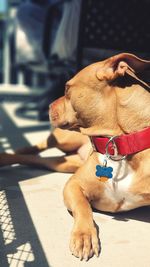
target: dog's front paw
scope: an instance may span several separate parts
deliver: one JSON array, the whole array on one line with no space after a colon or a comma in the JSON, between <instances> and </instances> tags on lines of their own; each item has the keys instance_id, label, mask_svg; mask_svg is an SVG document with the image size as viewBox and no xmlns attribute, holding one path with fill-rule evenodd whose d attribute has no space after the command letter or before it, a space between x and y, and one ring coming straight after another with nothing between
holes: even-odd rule
<instances>
[{"instance_id":1,"label":"dog's front paw","mask_svg":"<svg viewBox=\"0 0 150 267\"><path fill-rule=\"evenodd\" d=\"M87 261L90 258L95 254L98 258L100 250L100 248L99 241L96 228L94 226L89 228L86 228L85 226L84 231L82 228L82 230L78 227L79 228L74 227L74 228L71 235L70 245L70 249L73 255L77 257L81 260L83 259Z\"/></svg>"}]
</instances>

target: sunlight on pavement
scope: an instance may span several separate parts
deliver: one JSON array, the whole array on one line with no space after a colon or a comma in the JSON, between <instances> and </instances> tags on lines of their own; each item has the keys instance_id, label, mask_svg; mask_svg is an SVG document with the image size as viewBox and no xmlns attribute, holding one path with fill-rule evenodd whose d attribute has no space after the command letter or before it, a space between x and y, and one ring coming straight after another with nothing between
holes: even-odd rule
<instances>
[{"instance_id":1,"label":"sunlight on pavement","mask_svg":"<svg viewBox=\"0 0 150 267\"><path fill-rule=\"evenodd\" d=\"M9 248L10 248L12 244L16 243L17 245L17 240L12 220L7 201L6 195L4 190L0 191L0 225L1 231L3 236L4 246L6 246L6 251L8 251L7 255L6 256L10 267L23 267L25 263L26 262L30 262L34 261L34 255L31 246L29 242L27 242L23 244L18 246L18 248L16 244L15 252L13 253L9 253Z\"/></svg>"}]
</instances>

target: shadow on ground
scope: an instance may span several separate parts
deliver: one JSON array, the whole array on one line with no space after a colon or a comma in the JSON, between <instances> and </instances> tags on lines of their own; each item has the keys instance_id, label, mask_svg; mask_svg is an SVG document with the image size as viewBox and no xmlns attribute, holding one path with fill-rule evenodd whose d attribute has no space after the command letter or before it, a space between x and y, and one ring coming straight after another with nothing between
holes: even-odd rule
<instances>
[{"instance_id":1,"label":"shadow on ground","mask_svg":"<svg viewBox=\"0 0 150 267\"><path fill-rule=\"evenodd\" d=\"M5 267L10 266L43 267L51 267L48 263L42 247L37 233L31 218L29 211L27 207L21 190L19 186L18 182L28 177L27 173L29 172L30 179L36 177L37 177L37 173L40 175L47 173L41 170L37 171L31 168L22 167L16 166L18 167L1 168L0 173L0 183L1 187L0 194L0 245L1 248L0 253L0 259L1 266Z\"/></svg>"},{"instance_id":2,"label":"shadow on ground","mask_svg":"<svg viewBox=\"0 0 150 267\"><path fill-rule=\"evenodd\" d=\"M47 173L41 170L37 170L30 168L23 167L17 166L15 167L1 168L0 173L0 183L1 187L0 194L0 245L1 248L0 253L0 259L1 266L5 267L10 266L43 267L51 267L48 263L40 242L39 238L31 218L29 211L27 207L21 190L19 186L18 182L27 178L29 173L30 179L42 174Z\"/></svg>"},{"instance_id":3,"label":"shadow on ground","mask_svg":"<svg viewBox=\"0 0 150 267\"><path fill-rule=\"evenodd\" d=\"M144 207L136 208L136 209L124 212L118 213L114 214L116 213L102 212L100 213L105 214L111 217L115 220L120 221L128 222L130 220L135 220L143 222L150 223L150 206L146 206ZM94 212L98 213L100 212L94 209Z\"/></svg>"},{"instance_id":4,"label":"shadow on ground","mask_svg":"<svg viewBox=\"0 0 150 267\"><path fill-rule=\"evenodd\" d=\"M44 252L37 232L31 217L19 184L20 181L25 179L38 177L38 175L42 175L48 172L42 170L38 170L38 171L33 168L29 168L17 166L8 167L0 168L0 249L0 266L5 267L11 266L40 267L50 267L47 261L46 256ZM1 104L0 109L0 118L1 122L0 135L0 151L3 152L6 148L11 149L16 149L17 147L30 145L24 137L24 133L43 130L46 126L40 125L36 126L32 125L28 127L23 127L19 128L9 116L6 111Z\"/></svg>"}]
</instances>

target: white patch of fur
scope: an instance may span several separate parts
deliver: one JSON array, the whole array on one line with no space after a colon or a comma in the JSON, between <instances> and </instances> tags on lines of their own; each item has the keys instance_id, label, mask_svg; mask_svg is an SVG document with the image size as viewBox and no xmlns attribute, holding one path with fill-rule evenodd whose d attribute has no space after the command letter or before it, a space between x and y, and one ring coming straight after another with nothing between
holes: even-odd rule
<instances>
[{"instance_id":1,"label":"white patch of fur","mask_svg":"<svg viewBox=\"0 0 150 267\"><path fill-rule=\"evenodd\" d=\"M134 172L129 165L127 161L127 160L114 161L108 158L107 163L108 168L109 166L113 168L113 178L109 179L105 184L106 185L105 194L106 198L110 199L111 201L115 203L120 203L118 202L123 201L123 206L122 204L121 210L127 210L138 207L139 206L138 204L141 198L141 197L138 196L131 193L130 192L129 190L132 185L132 178L134 174ZM98 153L98 158L101 164L104 160L105 156Z\"/></svg>"}]
</instances>

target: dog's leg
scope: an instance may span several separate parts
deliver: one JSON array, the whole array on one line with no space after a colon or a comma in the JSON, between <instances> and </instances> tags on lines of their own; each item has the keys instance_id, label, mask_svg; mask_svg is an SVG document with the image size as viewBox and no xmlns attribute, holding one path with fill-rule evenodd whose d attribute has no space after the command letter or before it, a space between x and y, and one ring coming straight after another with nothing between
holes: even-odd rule
<instances>
[{"instance_id":1,"label":"dog's leg","mask_svg":"<svg viewBox=\"0 0 150 267\"><path fill-rule=\"evenodd\" d=\"M73 154L75 155L61 156L51 157L45 158L41 158L42 160L41 162L43 166L47 168L48 169L59 172L72 173L74 173L77 169L83 165L83 162L78 154Z\"/></svg>"},{"instance_id":2,"label":"dog's leg","mask_svg":"<svg viewBox=\"0 0 150 267\"><path fill-rule=\"evenodd\" d=\"M23 155L28 154L37 154L47 149L48 149L48 142L49 136L48 138L37 144L32 146L23 147L15 150L15 154L25 154Z\"/></svg>"},{"instance_id":3,"label":"dog's leg","mask_svg":"<svg viewBox=\"0 0 150 267\"><path fill-rule=\"evenodd\" d=\"M11 154L1 153L0 156L0 167L16 164L27 165L39 167L43 167L50 170L61 172L65 172L72 173L76 171L83 163L83 162L77 154L68 156L63 156L43 158L35 155L25 155Z\"/></svg>"},{"instance_id":4,"label":"dog's leg","mask_svg":"<svg viewBox=\"0 0 150 267\"><path fill-rule=\"evenodd\" d=\"M80 260L84 259L87 260L95 254L97 257L99 254L100 249L98 236L96 228L94 224L91 207L87 199L84 194L82 189L76 180L75 176L73 176L67 183L64 190L64 197L65 203L67 207L72 213L75 220L73 229L71 235L70 245L70 249L73 255L80 258Z\"/></svg>"},{"instance_id":5,"label":"dog's leg","mask_svg":"<svg viewBox=\"0 0 150 267\"><path fill-rule=\"evenodd\" d=\"M41 142L40 143L30 147L24 147L16 150L15 153L18 154L36 154L41 152L49 148L57 147L59 149L65 152L69 152L77 150L78 148L87 142L88 142L88 137L84 136L80 133L72 131L64 130L57 128L48 136L48 138L47 139Z\"/></svg>"},{"instance_id":6,"label":"dog's leg","mask_svg":"<svg viewBox=\"0 0 150 267\"><path fill-rule=\"evenodd\" d=\"M66 152L71 152L77 150L81 145L85 143L88 139L79 133L71 132L66 130L62 130L57 128L51 133L47 139L40 143L35 146L27 147L20 149L19 149L13 154L1 153L0 156L0 166L12 165L13 164L30 165L40 167L44 167L44 168L56 171L63 172L75 172L83 163L83 162L79 155L77 154L62 156L43 158L32 154L36 154L48 148L56 147Z\"/></svg>"},{"instance_id":7,"label":"dog's leg","mask_svg":"<svg viewBox=\"0 0 150 267\"><path fill-rule=\"evenodd\" d=\"M56 147L61 150L65 152L70 152L75 151L81 147L84 144L88 142L89 142L89 138L86 136L85 136L79 132L66 130L63 130L59 128L57 128L53 131L52 135L49 136L48 141L48 147Z\"/></svg>"}]
</instances>

